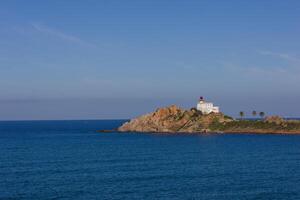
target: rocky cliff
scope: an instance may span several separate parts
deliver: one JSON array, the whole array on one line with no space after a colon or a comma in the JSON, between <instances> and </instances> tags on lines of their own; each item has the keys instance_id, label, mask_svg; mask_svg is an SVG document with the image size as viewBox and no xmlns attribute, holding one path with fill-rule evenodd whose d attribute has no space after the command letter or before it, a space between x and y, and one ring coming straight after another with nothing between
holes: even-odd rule
<instances>
[{"instance_id":1,"label":"rocky cliff","mask_svg":"<svg viewBox=\"0 0 300 200\"><path fill-rule=\"evenodd\" d=\"M141 132L167 132L172 133L185 132L189 133L194 132L205 132L210 131L209 127L212 122L225 123L233 120L232 119L223 115L222 113L212 113L208 115L203 115L195 109L187 110L182 109L174 105L164 108L158 108L155 112L144 115L134 119L122 125L118 130L124 132L128 131Z\"/></svg>"},{"instance_id":2,"label":"rocky cliff","mask_svg":"<svg viewBox=\"0 0 300 200\"><path fill-rule=\"evenodd\" d=\"M205 115L193 108L189 110L184 110L174 105L164 108L159 108L154 112L135 118L119 127L117 131L124 132L146 132L169 133L196 133L211 132L234 133L277 133L300 134L300 120L285 120L278 116L271 116L261 120L236 120L221 113L213 113Z\"/></svg>"}]
</instances>

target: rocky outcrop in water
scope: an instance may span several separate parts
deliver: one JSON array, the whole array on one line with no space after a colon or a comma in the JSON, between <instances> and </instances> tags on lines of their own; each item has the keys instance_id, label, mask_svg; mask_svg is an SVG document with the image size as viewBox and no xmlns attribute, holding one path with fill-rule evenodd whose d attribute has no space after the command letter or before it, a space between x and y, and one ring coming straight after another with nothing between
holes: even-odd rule
<instances>
[{"instance_id":1,"label":"rocky outcrop in water","mask_svg":"<svg viewBox=\"0 0 300 200\"><path fill-rule=\"evenodd\" d=\"M155 112L144 115L134 119L122 125L118 130L124 132L128 131L141 132L167 132L172 133L185 132L189 133L196 132L205 132L209 131L209 126L213 121L217 121L219 123L223 123L227 122L232 121L232 119L223 115L222 113L212 113L207 115L203 115L195 109L187 110L182 109L174 105L164 108L158 108Z\"/></svg>"},{"instance_id":2,"label":"rocky outcrop in water","mask_svg":"<svg viewBox=\"0 0 300 200\"><path fill-rule=\"evenodd\" d=\"M154 112L138 117L127 122L117 129L121 132L142 132L165 133L205 133L209 132L236 133L277 133L296 134L300 134L300 120L285 120L278 116L273 116L267 117L261 120L236 120L221 113L213 113L204 115L194 108L187 110L182 109L174 105L164 108L159 108Z\"/></svg>"}]
</instances>

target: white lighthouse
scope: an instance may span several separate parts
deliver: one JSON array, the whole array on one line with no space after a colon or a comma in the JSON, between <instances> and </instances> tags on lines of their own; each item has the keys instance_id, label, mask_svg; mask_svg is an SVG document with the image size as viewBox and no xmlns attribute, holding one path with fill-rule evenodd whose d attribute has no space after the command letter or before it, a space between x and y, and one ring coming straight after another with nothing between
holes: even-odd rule
<instances>
[{"instance_id":1,"label":"white lighthouse","mask_svg":"<svg viewBox=\"0 0 300 200\"><path fill-rule=\"evenodd\" d=\"M197 105L197 110L201 111L204 114L215 113L219 113L219 107L212 105L214 104L210 102L206 102L203 98L204 97L200 97L200 99Z\"/></svg>"}]
</instances>

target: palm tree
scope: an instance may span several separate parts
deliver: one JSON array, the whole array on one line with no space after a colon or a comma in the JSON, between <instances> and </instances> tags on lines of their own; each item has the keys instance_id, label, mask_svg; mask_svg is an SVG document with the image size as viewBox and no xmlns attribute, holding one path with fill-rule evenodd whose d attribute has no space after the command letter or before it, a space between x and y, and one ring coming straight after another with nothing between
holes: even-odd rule
<instances>
[{"instance_id":1,"label":"palm tree","mask_svg":"<svg viewBox=\"0 0 300 200\"><path fill-rule=\"evenodd\" d=\"M252 112L253 117L256 117L257 113L255 110L253 111Z\"/></svg>"},{"instance_id":2,"label":"palm tree","mask_svg":"<svg viewBox=\"0 0 300 200\"><path fill-rule=\"evenodd\" d=\"M265 115L265 113L264 112L260 112L259 115L262 119Z\"/></svg>"},{"instance_id":3,"label":"palm tree","mask_svg":"<svg viewBox=\"0 0 300 200\"><path fill-rule=\"evenodd\" d=\"M241 111L239 113L241 120L244 116L244 112L242 111Z\"/></svg>"}]
</instances>

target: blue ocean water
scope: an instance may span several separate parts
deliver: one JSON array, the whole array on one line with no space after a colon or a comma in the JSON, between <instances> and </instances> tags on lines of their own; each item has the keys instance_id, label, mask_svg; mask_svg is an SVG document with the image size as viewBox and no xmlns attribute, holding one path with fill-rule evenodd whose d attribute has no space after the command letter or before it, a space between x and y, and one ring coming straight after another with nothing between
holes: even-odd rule
<instances>
[{"instance_id":1,"label":"blue ocean water","mask_svg":"<svg viewBox=\"0 0 300 200\"><path fill-rule=\"evenodd\" d=\"M109 129L119 126L124 120L101 121L36 121L0 122L0 199L129 199L218 199L222 200L243 199L300 199L300 136L292 135L285 136L280 135L161 135L122 133L98 133L94 130L103 129Z\"/></svg>"}]
</instances>

